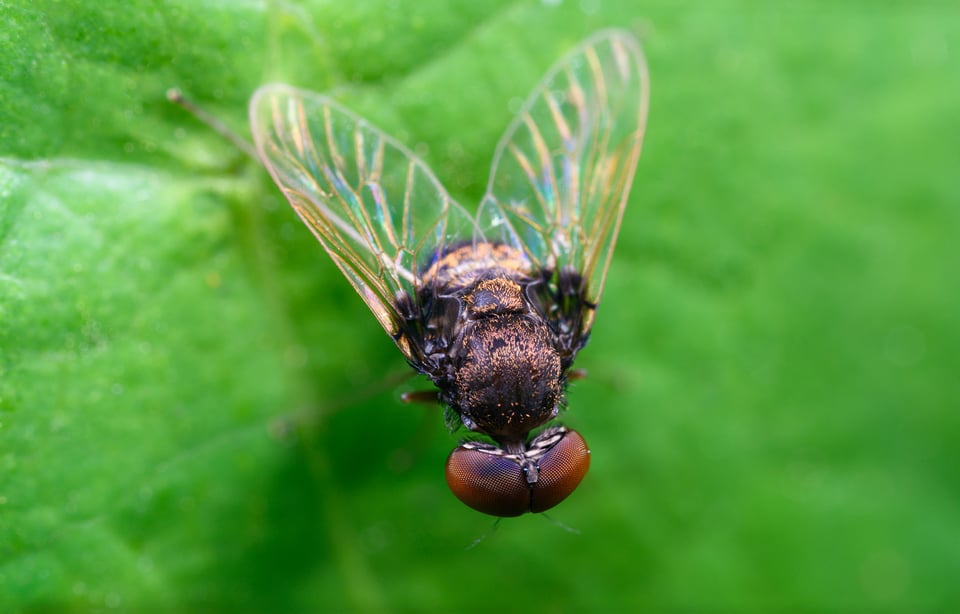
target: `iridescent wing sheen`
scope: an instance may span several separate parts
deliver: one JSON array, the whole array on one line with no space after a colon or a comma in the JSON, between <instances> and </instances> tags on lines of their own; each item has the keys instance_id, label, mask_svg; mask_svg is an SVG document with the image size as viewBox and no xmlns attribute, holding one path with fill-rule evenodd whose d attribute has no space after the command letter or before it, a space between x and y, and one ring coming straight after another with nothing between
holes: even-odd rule
<instances>
[{"instance_id":1,"label":"iridescent wing sheen","mask_svg":"<svg viewBox=\"0 0 960 614\"><path fill-rule=\"evenodd\" d=\"M543 289L553 322L575 345L586 339L602 289L641 149L648 108L648 71L637 40L627 31L607 30L592 36L554 65L532 92L497 145L487 191L478 213L478 226L488 239L506 242L525 252L533 269L543 271L547 283Z\"/></svg>"},{"instance_id":2,"label":"iridescent wing sheen","mask_svg":"<svg viewBox=\"0 0 960 614\"><path fill-rule=\"evenodd\" d=\"M251 126L259 156L288 200L408 359L415 362L423 359L411 327L423 325L417 319L426 301L421 273L450 240L473 236L473 220L449 195L424 162L393 138L323 95L278 84L260 87L250 103Z\"/></svg>"}]
</instances>

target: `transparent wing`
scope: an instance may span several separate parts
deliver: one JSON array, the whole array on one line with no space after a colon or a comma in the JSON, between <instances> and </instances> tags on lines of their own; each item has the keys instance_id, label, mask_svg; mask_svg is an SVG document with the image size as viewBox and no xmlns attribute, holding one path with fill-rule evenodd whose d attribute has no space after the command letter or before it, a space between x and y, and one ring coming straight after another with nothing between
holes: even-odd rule
<instances>
[{"instance_id":1,"label":"transparent wing","mask_svg":"<svg viewBox=\"0 0 960 614\"><path fill-rule=\"evenodd\" d=\"M563 331L585 339L593 320L593 310L598 303L640 152L648 108L648 72L637 40L626 31L608 30L594 35L554 65L532 92L498 144L486 193L478 215L478 226L488 238L512 244L528 256L533 269L543 271L554 323Z\"/></svg>"},{"instance_id":2,"label":"transparent wing","mask_svg":"<svg viewBox=\"0 0 960 614\"><path fill-rule=\"evenodd\" d=\"M418 360L415 335L409 334L424 301L421 274L444 245L458 237L471 237L474 227L471 218L450 197L426 165L400 143L324 95L277 84L260 87L251 101L250 112L252 130L260 158L301 219L304 221L409 360Z\"/></svg>"}]
</instances>

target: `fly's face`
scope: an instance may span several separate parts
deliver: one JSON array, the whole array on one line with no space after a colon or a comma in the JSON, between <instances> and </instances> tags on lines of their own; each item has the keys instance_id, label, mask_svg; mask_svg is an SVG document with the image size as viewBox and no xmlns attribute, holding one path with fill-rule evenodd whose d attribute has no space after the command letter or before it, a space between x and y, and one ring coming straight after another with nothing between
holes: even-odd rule
<instances>
[{"instance_id":1,"label":"fly's face","mask_svg":"<svg viewBox=\"0 0 960 614\"><path fill-rule=\"evenodd\" d=\"M447 459L447 482L454 494L472 508L496 516L512 516L549 509L572 493L589 468L590 451L581 435L556 425L536 433L562 409L567 372L589 336L640 151L648 105L647 70L637 43L630 33L612 30L598 33L562 58L538 84L498 143L486 193L473 216L452 199L427 166L403 145L326 96L281 85L263 86L251 101L251 124L260 157L282 191L413 367L433 380L453 420L489 440L462 442Z\"/></svg>"},{"instance_id":2,"label":"fly's face","mask_svg":"<svg viewBox=\"0 0 960 614\"><path fill-rule=\"evenodd\" d=\"M567 497L579 484L589 467L589 450L583 438L577 432L559 426L549 428L531 440L529 444L513 451L482 442L470 441L463 443L452 452L448 460L446 474L448 484L456 496L467 505L479 511L501 517L519 516L525 513L546 511Z\"/></svg>"}]
</instances>

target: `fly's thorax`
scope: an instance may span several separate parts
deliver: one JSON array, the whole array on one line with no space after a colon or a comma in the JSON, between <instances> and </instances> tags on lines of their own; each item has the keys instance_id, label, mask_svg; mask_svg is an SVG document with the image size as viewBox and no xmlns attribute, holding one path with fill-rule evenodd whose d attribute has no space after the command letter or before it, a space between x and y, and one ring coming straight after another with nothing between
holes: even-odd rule
<instances>
[{"instance_id":1,"label":"fly's thorax","mask_svg":"<svg viewBox=\"0 0 960 614\"><path fill-rule=\"evenodd\" d=\"M434 380L441 389L442 398L459 416L467 427L503 442L524 442L530 431L555 417L563 392L561 359L555 336L547 324L529 289L535 278L531 273L529 260L517 249L505 244L468 242L442 252L422 275L441 295L456 299L459 311L454 319L450 314L437 320L437 326L445 329L451 342L446 357L449 361L442 377Z\"/></svg>"},{"instance_id":2,"label":"fly's thorax","mask_svg":"<svg viewBox=\"0 0 960 614\"><path fill-rule=\"evenodd\" d=\"M464 296L464 303L467 319L474 319L514 313L522 313L528 310L521 285L514 280L503 277L497 277L479 282L473 289Z\"/></svg>"},{"instance_id":3,"label":"fly's thorax","mask_svg":"<svg viewBox=\"0 0 960 614\"><path fill-rule=\"evenodd\" d=\"M550 330L540 318L522 313L508 313L478 319L466 324L457 349L453 375L451 404L469 428L506 442L524 439L530 431L556 416L563 392L561 359Z\"/></svg>"}]
</instances>

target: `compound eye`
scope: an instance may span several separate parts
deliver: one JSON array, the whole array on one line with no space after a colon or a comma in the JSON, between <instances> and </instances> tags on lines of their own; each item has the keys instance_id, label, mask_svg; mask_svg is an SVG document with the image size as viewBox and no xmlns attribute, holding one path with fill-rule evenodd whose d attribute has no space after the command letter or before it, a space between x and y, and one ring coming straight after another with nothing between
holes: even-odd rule
<instances>
[{"instance_id":1,"label":"compound eye","mask_svg":"<svg viewBox=\"0 0 960 614\"><path fill-rule=\"evenodd\" d=\"M449 488L460 501L479 512L501 517L519 516L527 512L539 513L554 507L574 491L588 471L590 463L590 451L580 433L560 427L546 430L533 440L521 456L507 456L502 449L492 445L473 442L463 444L452 451L447 461L446 476Z\"/></svg>"},{"instance_id":2,"label":"compound eye","mask_svg":"<svg viewBox=\"0 0 960 614\"><path fill-rule=\"evenodd\" d=\"M527 483L520 465L510 458L462 445L453 450L448 458L446 468L446 477L449 488L460 501L477 511L499 517L511 517L518 516L530 511L530 487Z\"/></svg>"},{"instance_id":3,"label":"compound eye","mask_svg":"<svg viewBox=\"0 0 960 614\"><path fill-rule=\"evenodd\" d=\"M534 513L546 511L561 502L575 490L589 469L590 461L590 451L581 435L575 431L567 430L561 439L545 452L539 461L539 476L532 493L532 499L529 510Z\"/></svg>"}]
</instances>

